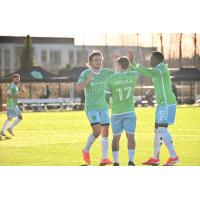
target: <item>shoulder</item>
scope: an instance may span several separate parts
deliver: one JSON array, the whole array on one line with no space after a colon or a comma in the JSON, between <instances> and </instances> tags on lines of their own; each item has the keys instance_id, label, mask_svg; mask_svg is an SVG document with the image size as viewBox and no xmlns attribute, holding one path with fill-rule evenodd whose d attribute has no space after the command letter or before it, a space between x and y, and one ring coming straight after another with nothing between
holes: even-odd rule
<instances>
[{"instance_id":1,"label":"shoulder","mask_svg":"<svg viewBox=\"0 0 200 200\"><path fill-rule=\"evenodd\" d=\"M14 83L10 83L8 86L9 89L11 89L15 87L15 84Z\"/></svg>"},{"instance_id":2,"label":"shoulder","mask_svg":"<svg viewBox=\"0 0 200 200\"><path fill-rule=\"evenodd\" d=\"M141 74L137 71L129 71L128 74L135 77L137 77Z\"/></svg>"},{"instance_id":3,"label":"shoulder","mask_svg":"<svg viewBox=\"0 0 200 200\"><path fill-rule=\"evenodd\" d=\"M169 71L168 66L168 64L162 63L160 63L156 68L156 70L160 71L161 74L165 73L165 72Z\"/></svg>"},{"instance_id":4,"label":"shoulder","mask_svg":"<svg viewBox=\"0 0 200 200\"><path fill-rule=\"evenodd\" d=\"M83 70L80 75L83 76L88 74L89 72L90 74L90 69L89 68L84 70Z\"/></svg>"},{"instance_id":5,"label":"shoulder","mask_svg":"<svg viewBox=\"0 0 200 200\"><path fill-rule=\"evenodd\" d=\"M111 74L115 72L111 69L109 68L108 68L103 68L100 70L104 73L106 73Z\"/></svg>"}]
</instances>

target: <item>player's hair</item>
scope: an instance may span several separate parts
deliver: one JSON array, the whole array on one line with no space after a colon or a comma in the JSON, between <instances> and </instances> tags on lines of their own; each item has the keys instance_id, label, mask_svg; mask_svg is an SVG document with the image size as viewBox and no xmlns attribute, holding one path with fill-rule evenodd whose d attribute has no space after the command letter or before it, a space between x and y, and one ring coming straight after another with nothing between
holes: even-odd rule
<instances>
[{"instance_id":1,"label":"player's hair","mask_svg":"<svg viewBox=\"0 0 200 200\"><path fill-rule=\"evenodd\" d=\"M130 62L128 57L124 56L120 57L117 59L118 64L120 64L123 70L124 69L128 69Z\"/></svg>"},{"instance_id":2,"label":"player's hair","mask_svg":"<svg viewBox=\"0 0 200 200\"><path fill-rule=\"evenodd\" d=\"M155 52L152 52L152 55L156 57L156 58L159 62L163 62L164 58L164 56L161 52L157 51L153 51Z\"/></svg>"},{"instance_id":3,"label":"player's hair","mask_svg":"<svg viewBox=\"0 0 200 200\"><path fill-rule=\"evenodd\" d=\"M94 50L89 54L88 59L89 64L91 61L92 61L94 56L101 56L101 57L103 61L103 54L98 50Z\"/></svg>"},{"instance_id":4,"label":"player's hair","mask_svg":"<svg viewBox=\"0 0 200 200\"><path fill-rule=\"evenodd\" d=\"M12 75L12 79L13 79L17 77L21 78L20 77L20 75L18 74L14 74Z\"/></svg>"}]
</instances>

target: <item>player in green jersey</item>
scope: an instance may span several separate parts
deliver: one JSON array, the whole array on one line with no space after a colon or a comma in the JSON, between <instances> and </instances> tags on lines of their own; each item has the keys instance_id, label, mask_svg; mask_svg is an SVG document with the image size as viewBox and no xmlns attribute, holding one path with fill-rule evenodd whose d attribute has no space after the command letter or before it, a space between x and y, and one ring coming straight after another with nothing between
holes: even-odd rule
<instances>
[{"instance_id":1,"label":"player in green jersey","mask_svg":"<svg viewBox=\"0 0 200 200\"><path fill-rule=\"evenodd\" d=\"M135 140L134 136L136 124L136 117L134 109L134 92L137 80L139 73L135 71L128 71L129 63L129 59L124 56L117 59L118 67L118 71L108 79L107 87L105 92L109 94L112 98L112 115L111 120L113 136L112 147L114 166L119 166L119 144L121 133L125 130L128 141L128 155L129 159L128 166L135 166L134 160L135 148Z\"/></svg>"},{"instance_id":2,"label":"player in green jersey","mask_svg":"<svg viewBox=\"0 0 200 200\"><path fill-rule=\"evenodd\" d=\"M19 90L20 76L19 74L13 74L12 79L12 83L9 84L7 92L6 110L7 114L7 119L4 124L0 133L1 136L6 136L5 133L4 133L7 127L7 126L12 119L16 117L17 118L11 125L7 130L12 136L14 136L13 129L22 119L22 117L19 107L18 109L18 105L17 98L25 91L23 90Z\"/></svg>"},{"instance_id":3,"label":"player in green jersey","mask_svg":"<svg viewBox=\"0 0 200 200\"><path fill-rule=\"evenodd\" d=\"M142 164L151 165L159 165L160 161L159 157L162 141L163 140L169 151L170 157L166 163L164 164L165 166L174 165L180 160L175 152L173 143L171 135L168 129L168 125L170 125L174 123L176 111L176 99L174 94L172 90L172 85L169 72L168 65L164 63L164 57L162 53L154 51L151 56L150 64L152 68L146 68L139 64L135 65L136 70L141 74L145 76L151 77L154 87L158 106L156 110L155 125L154 152L154 156Z\"/></svg>"},{"instance_id":4,"label":"player in green jersey","mask_svg":"<svg viewBox=\"0 0 200 200\"><path fill-rule=\"evenodd\" d=\"M114 73L111 69L105 68L102 67L103 55L98 51L92 51L88 58L89 68L83 71L80 76L76 86L76 90L80 93L84 89L85 97L85 111L90 122L92 128L92 132L89 136L85 147L82 152L84 161L90 165L90 157L89 152L92 145L101 134L102 153L102 157L100 165L113 164L108 158L108 132L110 120L108 113L108 105L105 98L105 91L106 83L110 75Z\"/></svg>"}]
</instances>

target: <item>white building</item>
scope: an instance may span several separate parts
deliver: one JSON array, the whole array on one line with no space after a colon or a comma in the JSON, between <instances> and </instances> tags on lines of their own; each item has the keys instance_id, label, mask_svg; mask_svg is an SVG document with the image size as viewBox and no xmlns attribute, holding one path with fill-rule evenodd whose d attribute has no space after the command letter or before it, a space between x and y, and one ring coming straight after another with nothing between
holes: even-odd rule
<instances>
[{"instance_id":1,"label":"white building","mask_svg":"<svg viewBox=\"0 0 200 200\"><path fill-rule=\"evenodd\" d=\"M37 37L36 37L31 37L34 54L34 66L40 66L53 73L58 73L59 69L68 66L66 65L75 66L84 66L87 60L88 53L94 49L97 49L102 51L104 55L105 59L104 63L106 67L107 66L113 65L113 58L118 55L127 55L128 50L132 50L136 55L137 51L137 47L133 46L107 46L109 47L101 46L85 46L75 45L74 38ZM22 48L24 45L25 37L5 36L0 36L0 75L3 76L13 72L20 68L20 56ZM152 50L156 50L156 48L142 48L144 58L150 54Z\"/></svg>"}]
</instances>

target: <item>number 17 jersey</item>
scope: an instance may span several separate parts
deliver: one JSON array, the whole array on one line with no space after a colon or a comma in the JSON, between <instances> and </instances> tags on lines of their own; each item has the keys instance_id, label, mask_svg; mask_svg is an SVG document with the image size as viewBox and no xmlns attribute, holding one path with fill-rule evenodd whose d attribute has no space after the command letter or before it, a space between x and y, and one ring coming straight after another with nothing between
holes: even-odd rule
<instances>
[{"instance_id":1,"label":"number 17 jersey","mask_svg":"<svg viewBox=\"0 0 200 200\"><path fill-rule=\"evenodd\" d=\"M134 111L134 94L135 88L139 74L138 72L134 71L127 71L123 72L118 72L111 76L107 82L106 93L110 93L110 94L112 98L112 115L129 113Z\"/></svg>"}]
</instances>

